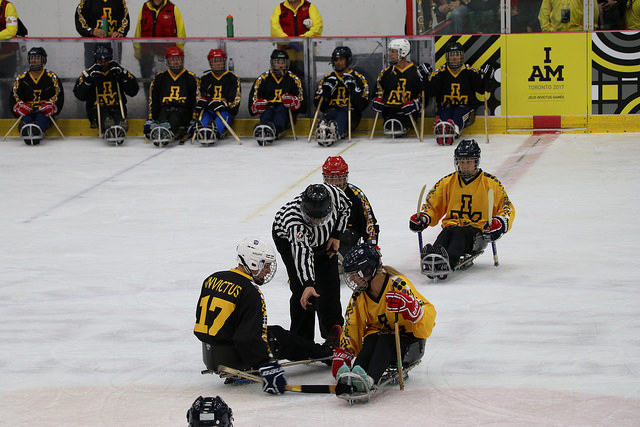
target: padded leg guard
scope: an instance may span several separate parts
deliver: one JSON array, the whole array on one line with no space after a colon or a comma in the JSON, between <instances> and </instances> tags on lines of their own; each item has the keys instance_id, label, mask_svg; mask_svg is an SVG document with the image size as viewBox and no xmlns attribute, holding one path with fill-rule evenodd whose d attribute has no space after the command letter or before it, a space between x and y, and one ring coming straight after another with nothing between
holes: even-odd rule
<instances>
[{"instance_id":1,"label":"padded leg guard","mask_svg":"<svg viewBox=\"0 0 640 427\"><path fill-rule=\"evenodd\" d=\"M113 125L105 130L103 137L107 142L116 146L123 144L126 138L126 129L119 125Z\"/></svg>"},{"instance_id":2,"label":"padded leg guard","mask_svg":"<svg viewBox=\"0 0 640 427\"><path fill-rule=\"evenodd\" d=\"M43 133L41 128L37 124L33 123L28 123L21 127L20 134L24 140L25 144L30 145L38 145L43 138Z\"/></svg>"}]
</instances>

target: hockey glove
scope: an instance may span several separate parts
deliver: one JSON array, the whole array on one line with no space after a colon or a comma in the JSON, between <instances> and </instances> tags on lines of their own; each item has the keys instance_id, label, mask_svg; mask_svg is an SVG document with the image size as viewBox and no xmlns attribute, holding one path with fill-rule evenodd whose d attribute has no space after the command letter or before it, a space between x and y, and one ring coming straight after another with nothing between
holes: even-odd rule
<instances>
[{"instance_id":1,"label":"hockey glove","mask_svg":"<svg viewBox=\"0 0 640 427\"><path fill-rule=\"evenodd\" d=\"M209 103L208 108L209 110L214 112L217 111L222 111L228 107L226 106L228 106L226 101L222 99L217 99L219 100L213 100Z\"/></svg>"},{"instance_id":2,"label":"hockey glove","mask_svg":"<svg viewBox=\"0 0 640 427\"><path fill-rule=\"evenodd\" d=\"M355 77L349 73L345 73L343 76L343 81L348 93L351 94L359 94L361 93L361 89L357 84Z\"/></svg>"},{"instance_id":3,"label":"hockey glove","mask_svg":"<svg viewBox=\"0 0 640 427\"><path fill-rule=\"evenodd\" d=\"M485 92L490 92L491 90L491 85L494 74L494 70L491 66L490 64L485 64L481 69L480 71L482 76L484 89Z\"/></svg>"},{"instance_id":4,"label":"hockey glove","mask_svg":"<svg viewBox=\"0 0 640 427\"><path fill-rule=\"evenodd\" d=\"M144 136L148 138L150 135L151 128L152 126L155 122L153 120L147 119L144 124L143 131Z\"/></svg>"},{"instance_id":5,"label":"hockey glove","mask_svg":"<svg viewBox=\"0 0 640 427\"><path fill-rule=\"evenodd\" d=\"M263 391L272 394L283 394L285 391L285 387L287 383L283 367L276 361L271 362L266 362L258 366L259 374L263 381Z\"/></svg>"},{"instance_id":6,"label":"hockey glove","mask_svg":"<svg viewBox=\"0 0 640 427\"><path fill-rule=\"evenodd\" d=\"M392 313L400 313L405 319L414 323L422 318L424 311L419 300L409 295L394 291L388 291L385 296L388 311Z\"/></svg>"},{"instance_id":7,"label":"hockey glove","mask_svg":"<svg viewBox=\"0 0 640 427\"><path fill-rule=\"evenodd\" d=\"M353 362L354 357L351 353L344 349L338 347L334 349L332 360L332 374L335 378L338 371L342 365L347 365L348 368L351 368L352 360Z\"/></svg>"},{"instance_id":8,"label":"hockey glove","mask_svg":"<svg viewBox=\"0 0 640 427\"><path fill-rule=\"evenodd\" d=\"M16 103L13 108L13 112L18 115L23 116L30 114L32 111L32 107L28 104L24 102L20 101L20 102Z\"/></svg>"},{"instance_id":9,"label":"hockey glove","mask_svg":"<svg viewBox=\"0 0 640 427\"><path fill-rule=\"evenodd\" d=\"M380 113L383 111L385 104L385 103L382 98L378 97L379 98L375 98L372 103L372 108L375 112Z\"/></svg>"},{"instance_id":10,"label":"hockey glove","mask_svg":"<svg viewBox=\"0 0 640 427\"><path fill-rule=\"evenodd\" d=\"M126 72L121 66L116 63L113 63L113 64L108 71L109 76L110 75L117 80L122 80L124 75L125 76L126 76Z\"/></svg>"},{"instance_id":11,"label":"hockey glove","mask_svg":"<svg viewBox=\"0 0 640 427\"><path fill-rule=\"evenodd\" d=\"M507 227L506 221L503 217L497 216L491 219L491 221L486 224L484 228L484 232L490 236L491 241L494 241L500 238L506 231Z\"/></svg>"},{"instance_id":12,"label":"hockey glove","mask_svg":"<svg viewBox=\"0 0 640 427\"><path fill-rule=\"evenodd\" d=\"M420 214L413 214L410 218L409 227L411 231L418 232L423 231L430 223L430 216L423 212L420 212Z\"/></svg>"},{"instance_id":13,"label":"hockey glove","mask_svg":"<svg viewBox=\"0 0 640 427\"><path fill-rule=\"evenodd\" d=\"M419 99L412 99L414 100L409 100L404 103L401 107L401 113L405 115L410 115L414 113L419 112L421 108L421 103Z\"/></svg>"},{"instance_id":14,"label":"hockey glove","mask_svg":"<svg viewBox=\"0 0 640 427\"><path fill-rule=\"evenodd\" d=\"M282 95L282 103L286 108L290 108L292 111L296 111L301 107L301 103L300 99L296 96L288 94L284 94L286 95Z\"/></svg>"},{"instance_id":15,"label":"hockey glove","mask_svg":"<svg viewBox=\"0 0 640 427\"><path fill-rule=\"evenodd\" d=\"M264 99L257 99L251 106L251 112L253 115L262 114L266 109L268 105L268 101Z\"/></svg>"},{"instance_id":16,"label":"hockey glove","mask_svg":"<svg viewBox=\"0 0 640 427\"><path fill-rule=\"evenodd\" d=\"M56 114L58 110L57 105L49 101L45 101L39 108L39 111L45 115L45 116L50 117Z\"/></svg>"},{"instance_id":17,"label":"hockey glove","mask_svg":"<svg viewBox=\"0 0 640 427\"><path fill-rule=\"evenodd\" d=\"M196 114L200 114L201 111L205 108L206 108L209 102L207 98L203 97L200 97L196 102L195 110Z\"/></svg>"},{"instance_id":18,"label":"hockey glove","mask_svg":"<svg viewBox=\"0 0 640 427\"><path fill-rule=\"evenodd\" d=\"M338 80L336 76L331 75L323 79L322 86L322 96L325 98L330 99L336 91Z\"/></svg>"},{"instance_id":19,"label":"hockey glove","mask_svg":"<svg viewBox=\"0 0 640 427\"><path fill-rule=\"evenodd\" d=\"M420 77L423 82L428 81L429 77L433 70L431 65L428 63L423 63L417 66L417 71Z\"/></svg>"}]
</instances>

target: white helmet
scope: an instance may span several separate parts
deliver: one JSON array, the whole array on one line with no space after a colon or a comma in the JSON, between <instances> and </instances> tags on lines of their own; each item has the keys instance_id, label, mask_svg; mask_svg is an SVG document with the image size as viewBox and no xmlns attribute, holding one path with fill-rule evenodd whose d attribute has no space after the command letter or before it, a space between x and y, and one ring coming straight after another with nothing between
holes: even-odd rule
<instances>
[{"instance_id":1,"label":"white helmet","mask_svg":"<svg viewBox=\"0 0 640 427\"><path fill-rule=\"evenodd\" d=\"M253 281L258 285L262 285L268 283L273 277L277 269L276 256L275 251L272 246L257 238L247 238L238 243L237 250L238 262L251 274Z\"/></svg>"},{"instance_id":2,"label":"white helmet","mask_svg":"<svg viewBox=\"0 0 640 427\"><path fill-rule=\"evenodd\" d=\"M398 50L399 59L405 58L409 59L408 57L411 51L411 47L409 41L405 39L394 39L389 42L388 49L391 50Z\"/></svg>"}]
</instances>

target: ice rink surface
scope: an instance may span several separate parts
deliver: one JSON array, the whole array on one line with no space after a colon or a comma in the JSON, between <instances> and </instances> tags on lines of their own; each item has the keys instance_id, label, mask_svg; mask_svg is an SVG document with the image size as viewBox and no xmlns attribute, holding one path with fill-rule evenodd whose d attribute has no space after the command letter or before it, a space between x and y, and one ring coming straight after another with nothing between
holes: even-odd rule
<instances>
[{"instance_id":1,"label":"ice rink surface","mask_svg":"<svg viewBox=\"0 0 640 427\"><path fill-rule=\"evenodd\" d=\"M358 138L325 148L289 137L263 148L247 137L239 146L231 138L209 148L189 144L160 149L134 138L118 149L95 139L48 139L39 147L29 147L15 137L0 144L1 225L0 290L0 426L183 426L188 408L197 396L221 396L233 410L236 426L640 426L640 264L638 256L640 198L637 169L640 163L638 134L570 134L557 136L494 135L486 145L483 136L476 136L483 149L481 167L501 178L517 212L512 231L497 242L501 266L494 268L490 252L479 257L472 268L435 283L419 273L417 236L408 230L408 217L415 212L420 189L453 171L453 147L438 147L432 138L395 140ZM311 183L321 182L320 168L327 156L341 154L350 165L350 180L367 194L380 224L383 262L404 272L437 310L436 324L421 365L412 371L403 391L389 386L368 404L351 406L332 395L288 393L280 397L262 393L259 385L225 386L217 376L202 375L201 345L192 333L201 281L211 273L236 266L235 247L242 237L261 236L268 239L275 211ZM270 323L289 327L287 276L282 263L273 281L264 287ZM334 384L328 369L323 365L287 367L289 384ZM424 232L425 243L434 240L440 226ZM343 286L343 305L351 292Z\"/></svg>"}]
</instances>

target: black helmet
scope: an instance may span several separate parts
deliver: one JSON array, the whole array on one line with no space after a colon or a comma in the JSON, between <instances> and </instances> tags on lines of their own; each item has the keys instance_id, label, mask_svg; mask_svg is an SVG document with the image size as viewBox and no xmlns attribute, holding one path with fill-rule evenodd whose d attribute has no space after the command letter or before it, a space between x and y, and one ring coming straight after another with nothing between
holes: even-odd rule
<instances>
[{"instance_id":1,"label":"black helmet","mask_svg":"<svg viewBox=\"0 0 640 427\"><path fill-rule=\"evenodd\" d=\"M352 53L350 48L346 46L337 46L333 51L331 58L331 64L335 70L335 61L339 58L346 58L346 67L350 67L352 58ZM337 71L343 71L341 70L336 70Z\"/></svg>"},{"instance_id":2,"label":"black helmet","mask_svg":"<svg viewBox=\"0 0 640 427\"><path fill-rule=\"evenodd\" d=\"M471 139L469 140L463 140L459 143L454 152L454 162L459 175L463 178L469 178L474 176L478 171L479 163L481 155L481 150L478 144L475 140ZM461 171L458 161L462 159L475 159L475 167L473 171Z\"/></svg>"},{"instance_id":3,"label":"black helmet","mask_svg":"<svg viewBox=\"0 0 640 427\"><path fill-rule=\"evenodd\" d=\"M381 255L374 245L368 243L364 243L353 247L345 255L342 264L344 271L344 282L353 290L359 292L366 290L368 283L364 279L374 277L381 266ZM352 274L357 272L357 275Z\"/></svg>"},{"instance_id":4,"label":"black helmet","mask_svg":"<svg viewBox=\"0 0 640 427\"><path fill-rule=\"evenodd\" d=\"M110 45L100 44L98 44L95 49L94 52L94 57L95 61L111 61L113 57L113 51Z\"/></svg>"},{"instance_id":5,"label":"black helmet","mask_svg":"<svg viewBox=\"0 0 640 427\"><path fill-rule=\"evenodd\" d=\"M464 48L459 42L453 42L446 45L445 52L445 56L447 64L451 69L457 69L461 67L464 63Z\"/></svg>"},{"instance_id":6,"label":"black helmet","mask_svg":"<svg viewBox=\"0 0 640 427\"><path fill-rule=\"evenodd\" d=\"M329 220L332 209L331 197L326 187L321 184L313 184L308 186L302 194L301 201L301 209L304 219L309 223L313 225L323 225Z\"/></svg>"},{"instance_id":7,"label":"black helmet","mask_svg":"<svg viewBox=\"0 0 640 427\"><path fill-rule=\"evenodd\" d=\"M28 52L27 57L30 63L30 61L31 57L40 57L41 59L41 63L40 65L35 67L30 64L30 69L34 71L37 71L43 68L47 61L47 54L44 48L40 47L32 47Z\"/></svg>"},{"instance_id":8,"label":"black helmet","mask_svg":"<svg viewBox=\"0 0 640 427\"><path fill-rule=\"evenodd\" d=\"M289 57L286 51L280 49L276 49L272 51L270 59L272 60L277 59L289 60Z\"/></svg>"},{"instance_id":9,"label":"black helmet","mask_svg":"<svg viewBox=\"0 0 640 427\"><path fill-rule=\"evenodd\" d=\"M225 403L223 399L217 396L215 398L209 397L204 398L201 396L196 399L187 413L187 420L190 427L194 426L217 425L215 426L228 427L233 425L233 416L232 409Z\"/></svg>"}]
</instances>

